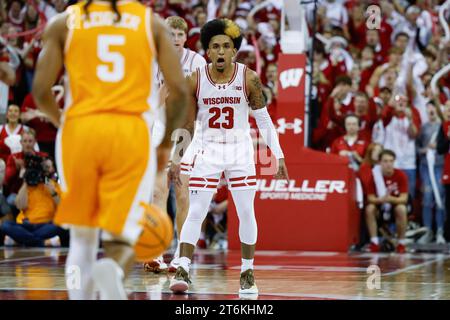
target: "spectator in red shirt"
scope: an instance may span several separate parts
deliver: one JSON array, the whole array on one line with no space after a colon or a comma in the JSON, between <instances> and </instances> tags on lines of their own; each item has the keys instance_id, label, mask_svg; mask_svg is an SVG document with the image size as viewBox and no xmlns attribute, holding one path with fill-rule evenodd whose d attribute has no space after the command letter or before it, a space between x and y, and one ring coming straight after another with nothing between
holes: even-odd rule
<instances>
[{"instance_id":1,"label":"spectator in red shirt","mask_svg":"<svg viewBox=\"0 0 450 320\"><path fill-rule=\"evenodd\" d=\"M365 210L366 218L366 222L371 242L369 247L371 252L378 252L380 248L379 244L377 219L380 213L384 215L384 213L394 214L395 218L397 237L398 238L397 253L403 253L406 251L405 242L405 236L407 220L408 182L407 175L400 170L394 168L394 164L396 156L393 151L385 149L380 153L380 175L382 179L377 185L376 181L378 180L374 173L368 188L368 204ZM381 190L380 185L384 185L385 194L381 194Z\"/></svg>"},{"instance_id":2,"label":"spectator in red shirt","mask_svg":"<svg viewBox=\"0 0 450 320\"><path fill-rule=\"evenodd\" d=\"M365 91L366 86L368 85L371 77L377 65L374 61L375 57L374 50L373 48L369 46L365 46L362 51L361 54L361 59L359 64L360 66L360 72L359 91Z\"/></svg>"},{"instance_id":3,"label":"spectator in red shirt","mask_svg":"<svg viewBox=\"0 0 450 320\"><path fill-rule=\"evenodd\" d=\"M401 53L401 49L393 47L389 51L389 57L387 62L377 67L374 71L369 81L366 91L370 97L378 95L379 87L388 87L393 91L395 86L398 79L399 73L401 67L400 63L402 58Z\"/></svg>"},{"instance_id":4,"label":"spectator in red shirt","mask_svg":"<svg viewBox=\"0 0 450 320\"><path fill-rule=\"evenodd\" d=\"M362 49L365 43L364 41L367 30L366 21L364 13L365 9L363 5L356 5L350 10L349 28L349 32L351 36L350 41L354 47L358 50Z\"/></svg>"},{"instance_id":5,"label":"spectator in red shirt","mask_svg":"<svg viewBox=\"0 0 450 320\"><path fill-rule=\"evenodd\" d=\"M22 151L17 153L11 154L8 158L6 165L5 180L5 184L8 194L7 201L10 206L15 206L15 199L18 192L23 182L23 176L25 172L25 164L24 160L26 154L34 154L40 156L44 158L48 156L46 153L38 152L35 151L34 148L36 142L35 133L33 130L22 132L21 137Z\"/></svg>"},{"instance_id":6,"label":"spectator in red shirt","mask_svg":"<svg viewBox=\"0 0 450 320\"><path fill-rule=\"evenodd\" d=\"M316 41L315 44L314 58L313 81L314 85L317 87L319 104L324 104L326 101L333 87L334 78L333 75L333 69L329 61L326 56L325 48L321 42Z\"/></svg>"},{"instance_id":7,"label":"spectator in red shirt","mask_svg":"<svg viewBox=\"0 0 450 320\"><path fill-rule=\"evenodd\" d=\"M10 104L7 110L6 117L6 124L0 126L0 157L6 163L9 156L12 152L7 142L6 144L4 140L13 135L21 135L24 130L28 130L29 128L25 126L20 123L20 109L18 105Z\"/></svg>"},{"instance_id":8,"label":"spectator in red shirt","mask_svg":"<svg viewBox=\"0 0 450 320\"><path fill-rule=\"evenodd\" d=\"M31 128L35 130L36 134L36 139L40 150L47 153L54 160L55 142L57 130L54 126L48 119L45 114L38 110L32 95L30 92L25 98L22 104L21 111L22 113L21 118L22 122L26 124ZM55 98L59 99L62 97L57 97ZM61 102L63 100L58 100Z\"/></svg>"},{"instance_id":9,"label":"spectator in red shirt","mask_svg":"<svg viewBox=\"0 0 450 320\"><path fill-rule=\"evenodd\" d=\"M354 113L354 100L352 92L351 94L352 79L348 76L340 76L336 81L336 85L332 92L331 91L330 97L327 102L327 107L331 121L337 125L339 129L339 133L342 134L345 132L342 121L344 117L348 114Z\"/></svg>"},{"instance_id":10,"label":"spectator in red shirt","mask_svg":"<svg viewBox=\"0 0 450 320\"><path fill-rule=\"evenodd\" d=\"M369 185L371 181L372 177L372 170L375 165L379 164L380 159L380 155L383 150L383 145L376 143L372 143L367 147L366 152L358 173L358 177L360 178L364 192L364 195L367 195Z\"/></svg>"},{"instance_id":11,"label":"spectator in red shirt","mask_svg":"<svg viewBox=\"0 0 450 320\"><path fill-rule=\"evenodd\" d=\"M376 65L380 65L385 62L385 61L387 57L387 49L383 47L380 41L379 31L376 29L369 30L371 29L367 30L366 35L365 41L366 45L374 49L374 60Z\"/></svg>"},{"instance_id":12,"label":"spectator in red shirt","mask_svg":"<svg viewBox=\"0 0 450 320\"><path fill-rule=\"evenodd\" d=\"M374 103L372 99L369 99L366 93L360 91L355 93L354 97L354 101L355 115L359 118L360 122L360 138L365 140L366 142L370 143L372 139L372 130L379 117L378 116L376 104Z\"/></svg>"},{"instance_id":13,"label":"spectator in red shirt","mask_svg":"<svg viewBox=\"0 0 450 320\"><path fill-rule=\"evenodd\" d=\"M352 99L351 89L352 81L350 77L346 76L339 76L336 81L336 85L330 95L323 105L318 126L314 131L313 138L314 143L318 145L321 150L325 150L330 147L334 140L340 136L345 134L345 129L343 125L343 119L347 114L354 113L353 98Z\"/></svg>"},{"instance_id":14,"label":"spectator in red shirt","mask_svg":"<svg viewBox=\"0 0 450 320\"><path fill-rule=\"evenodd\" d=\"M350 162L351 167L357 170L364 157L367 147L367 142L359 137L360 120L356 115L350 114L345 117L344 122L346 133L345 135L340 137L333 142L331 149L331 153L337 154L344 157L348 157Z\"/></svg>"}]
</instances>

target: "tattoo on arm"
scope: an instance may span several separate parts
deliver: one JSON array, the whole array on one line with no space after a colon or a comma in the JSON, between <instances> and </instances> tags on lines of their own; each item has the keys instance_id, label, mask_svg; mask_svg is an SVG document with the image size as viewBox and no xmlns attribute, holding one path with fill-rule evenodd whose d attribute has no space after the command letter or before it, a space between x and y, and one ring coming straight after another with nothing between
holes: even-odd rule
<instances>
[{"instance_id":1,"label":"tattoo on arm","mask_svg":"<svg viewBox=\"0 0 450 320\"><path fill-rule=\"evenodd\" d=\"M254 110L260 109L266 106L266 100L263 94L262 84L260 79L254 71L249 80L250 80L249 87L250 85L249 96L250 107Z\"/></svg>"}]
</instances>

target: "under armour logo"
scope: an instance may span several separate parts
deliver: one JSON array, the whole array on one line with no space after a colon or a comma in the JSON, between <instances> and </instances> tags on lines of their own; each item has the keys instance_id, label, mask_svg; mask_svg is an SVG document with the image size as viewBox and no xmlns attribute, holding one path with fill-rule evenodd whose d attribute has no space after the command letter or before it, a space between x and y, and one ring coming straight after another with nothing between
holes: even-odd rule
<instances>
[{"instance_id":1,"label":"under armour logo","mask_svg":"<svg viewBox=\"0 0 450 320\"><path fill-rule=\"evenodd\" d=\"M282 73L281 73L279 78L281 83L282 88L285 89L289 87L295 87L299 86L304 70L305 69L299 68L294 68L283 71Z\"/></svg>"},{"instance_id":2,"label":"under armour logo","mask_svg":"<svg viewBox=\"0 0 450 320\"><path fill-rule=\"evenodd\" d=\"M294 130L294 134L300 134L302 131L301 124L302 126L302 120L297 118L295 118L293 123L291 122L286 122L286 120L285 118L281 118L277 120L278 125L277 132L279 132L281 134L285 134L287 129L292 130Z\"/></svg>"},{"instance_id":3,"label":"under armour logo","mask_svg":"<svg viewBox=\"0 0 450 320\"><path fill-rule=\"evenodd\" d=\"M218 89L226 89L226 85L217 85Z\"/></svg>"}]
</instances>

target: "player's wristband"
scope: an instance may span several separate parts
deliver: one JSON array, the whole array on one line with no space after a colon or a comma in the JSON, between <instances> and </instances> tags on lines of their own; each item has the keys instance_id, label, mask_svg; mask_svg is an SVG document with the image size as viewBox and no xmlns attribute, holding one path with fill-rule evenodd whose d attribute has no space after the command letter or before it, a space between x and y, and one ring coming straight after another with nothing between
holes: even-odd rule
<instances>
[{"instance_id":1,"label":"player's wristband","mask_svg":"<svg viewBox=\"0 0 450 320\"><path fill-rule=\"evenodd\" d=\"M285 158L281 148L276 130L268 113L266 107L263 108L254 110L253 113L260 133L264 140L266 144L277 159Z\"/></svg>"}]
</instances>

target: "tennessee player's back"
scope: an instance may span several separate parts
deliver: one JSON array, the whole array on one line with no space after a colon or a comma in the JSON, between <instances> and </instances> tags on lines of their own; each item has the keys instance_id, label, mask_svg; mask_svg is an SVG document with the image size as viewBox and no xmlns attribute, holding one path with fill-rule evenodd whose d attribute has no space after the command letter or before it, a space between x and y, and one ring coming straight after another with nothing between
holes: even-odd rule
<instances>
[{"instance_id":1,"label":"tennessee player's back","mask_svg":"<svg viewBox=\"0 0 450 320\"><path fill-rule=\"evenodd\" d=\"M156 54L151 27L152 23L151 9L133 1L118 1L117 6L120 17L111 10L109 2L101 1L93 1L86 7L86 0L68 8L69 13L67 38L64 51L64 61L67 73L67 88L65 117L67 118L95 113L108 112L139 114L147 111L158 104L157 87L155 82L157 69L155 60Z\"/></svg>"}]
</instances>

